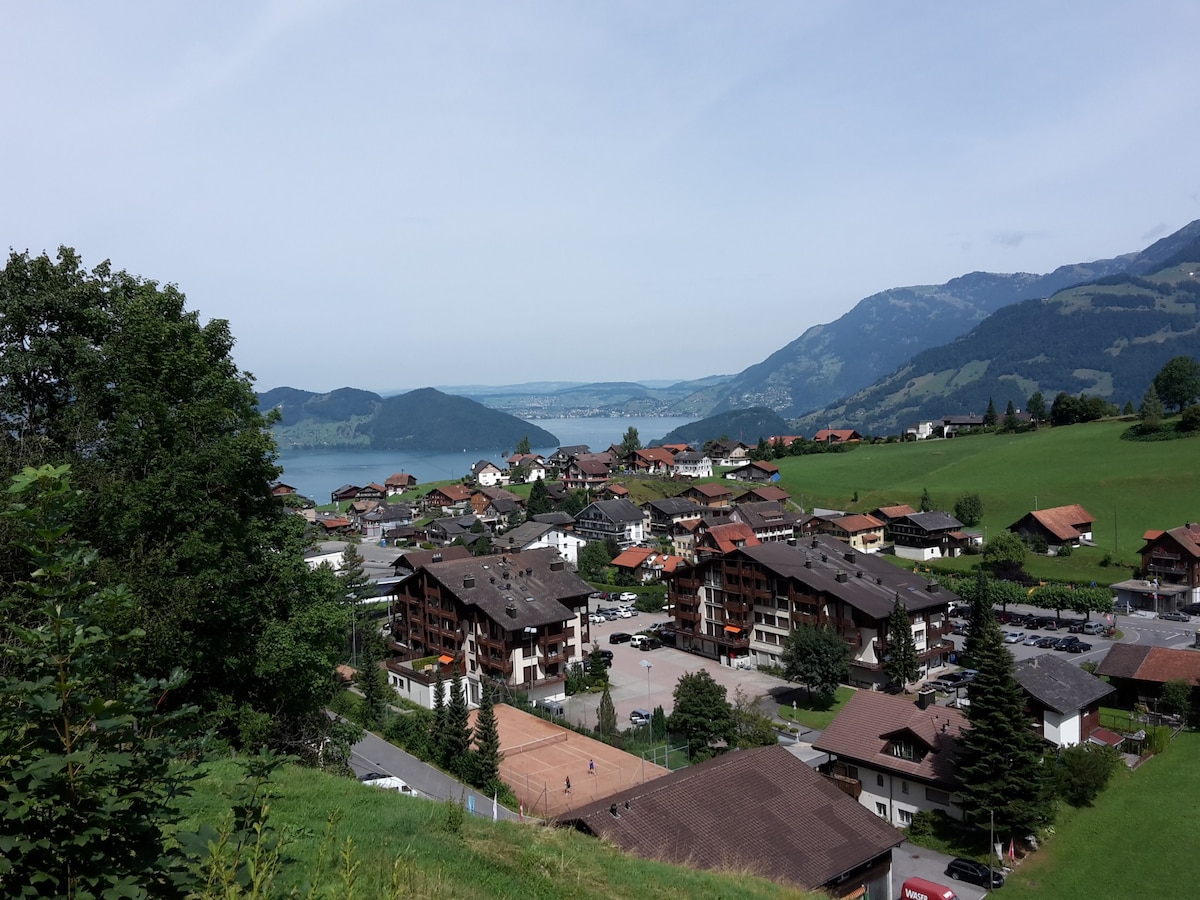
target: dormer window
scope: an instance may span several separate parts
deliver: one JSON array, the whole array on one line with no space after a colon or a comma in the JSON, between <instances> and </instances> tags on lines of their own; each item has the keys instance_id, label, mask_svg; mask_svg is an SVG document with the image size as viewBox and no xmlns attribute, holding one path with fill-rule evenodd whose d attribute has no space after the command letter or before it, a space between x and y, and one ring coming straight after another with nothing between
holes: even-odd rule
<instances>
[{"instance_id":1,"label":"dormer window","mask_svg":"<svg viewBox=\"0 0 1200 900\"><path fill-rule=\"evenodd\" d=\"M894 757L918 763L922 761L927 751L910 741L902 740L895 740L890 743L889 748L889 752Z\"/></svg>"}]
</instances>

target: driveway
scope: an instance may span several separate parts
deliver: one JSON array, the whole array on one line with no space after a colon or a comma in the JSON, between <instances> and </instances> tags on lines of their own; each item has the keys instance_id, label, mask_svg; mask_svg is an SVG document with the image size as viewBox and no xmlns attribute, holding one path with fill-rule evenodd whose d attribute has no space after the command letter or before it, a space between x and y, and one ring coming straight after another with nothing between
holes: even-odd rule
<instances>
[{"instance_id":1,"label":"driveway","mask_svg":"<svg viewBox=\"0 0 1200 900\"><path fill-rule=\"evenodd\" d=\"M896 898L901 898L901 884L910 877L920 877L952 888L961 900L979 900L988 895L984 888L955 881L945 874L945 868L953 857L920 847L905 841L893 851L892 866L893 892Z\"/></svg>"}]
</instances>

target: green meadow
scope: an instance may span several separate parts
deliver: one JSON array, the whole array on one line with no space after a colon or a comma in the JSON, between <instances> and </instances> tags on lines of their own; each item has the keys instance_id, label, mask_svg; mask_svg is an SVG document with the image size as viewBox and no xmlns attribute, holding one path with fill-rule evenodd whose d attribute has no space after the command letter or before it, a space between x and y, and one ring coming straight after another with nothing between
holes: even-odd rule
<instances>
[{"instance_id":1,"label":"green meadow","mask_svg":"<svg viewBox=\"0 0 1200 900\"><path fill-rule=\"evenodd\" d=\"M978 493L983 501L985 537L1007 527L1031 510L1078 503L1095 516L1095 548L1085 548L1064 559L1034 559L1025 567L1034 575L1065 580L1121 581L1129 574L1099 565L1107 553L1124 568L1137 564L1142 535L1149 529L1167 529L1200 519L1200 437L1144 443L1119 440L1128 423L1107 421L1039 430L1019 435L985 434L942 440L860 446L848 452L784 458L776 461L781 470L780 485L807 509L818 507L863 512L885 505L905 503L918 507L924 489L929 490L935 508L951 511L957 498L964 493ZM968 556L954 562L958 568L968 568L979 560Z\"/></svg>"}]
</instances>

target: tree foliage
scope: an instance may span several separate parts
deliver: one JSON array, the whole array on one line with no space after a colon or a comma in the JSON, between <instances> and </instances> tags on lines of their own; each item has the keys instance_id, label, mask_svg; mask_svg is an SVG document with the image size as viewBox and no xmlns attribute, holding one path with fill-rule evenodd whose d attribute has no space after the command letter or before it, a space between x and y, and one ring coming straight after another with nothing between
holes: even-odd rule
<instances>
[{"instance_id":1,"label":"tree foliage","mask_svg":"<svg viewBox=\"0 0 1200 900\"><path fill-rule=\"evenodd\" d=\"M997 413L993 399L989 398L987 408L983 417L982 423L984 427L994 427L997 423Z\"/></svg>"},{"instance_id":2,"label":"tree foliage","mask_svg":"<svg viewBox=\"0 0 1200 900\"><path fill-rule=\"evenodd\" d=\"M494 706L494 693L491 685L485 679L474 734L476 748L473 761L473 783L483 791L496 793L500 785L500 741Z\"/></svg>"},{"instance_id":3,"label":"tree foliage","mask_svg":"<svg viewBox=\"0 0 1200 900\"><path fill-rule=\"evenodd\" d=\"M959 737L957 763L964 814L976 828L988 829L992 812L998 838L1023 837L1051 821L1053 812L1047 770L1041 757L1040 739L1028 726L1023 692L1013 673L1013 662L991 608L981 606L973 611L969 658L979 673L968 687L970 727Z\"/></svg>"},{"instance_id":4,"label":"tree foliage","mask_svg":"<svg viewBox=\"0 0 1200 900\"><path fill-rule=\"evenodd\" d=\"M0 687L0 894L6 897L170 897L183 895L185 860L177 845L167 839L168 829L181 819L172 798L185 791L191 776L175 759L200 745L195 740L196 707L180 701L187 675L178 668L163 678L145 678L137 671L143 660L130 651L141 641L141 632L112 633L105 624L128 614L135 602L127 589L118 585L99 587L87 580L98 556L75 536L79 496L70 488L68 467L45 466L16 475L9 493L14 502L5 518L15 540L9 562L33 574L10 583L11 592L0 601L3 634Z\"/></svg>"},{"instance_id":5,"label":"tree foliage","mask_svg":"<svg viewBox=\"0 0 1200 900\"><path fill-rule=\"evenodd\" d=\"M887 653L884 663L884 671L891 682L906 690L908 683L918 680L920 673L920 666L915 641L913 636L911 619L902 601L896 596L887 624Z\"/></svg>"},{"instance_id":6,"label":"tree foliage","mask_svg":"<svg viewBox=\"0 0 1200 900\"><path fill-rule=\"evenodd\" d=\"M611 559L607 547L603 541L590 541L579 550L578 559L578 572L581 577L589 581L603 581Z\"/></svg>"},{"instance_id":7,"label":"tree foliage","mask_svg":"<svg viewBox=\"0 0 1200 900\"><path fill-rule=\"evenodd\" d=\"M953 512L955 517L965 525L973 527L979 524L983 517L983 504L980 495L974 492L966 492L959 496L955 503Z\"/></svg>"},{"instance_id":8,"label":"tree foliage","mask_svg":"<svg viewBox=\"0 0 1200 900\"><path fill-rule=\"evenodd\" d=\"M1147 389L1143 397L1138 413L1141 425L1146 429L1151 430L1156 429L1161 425L1164 413L1164 408L1153 382Z\"/></svg>"},{"instance_id":9,"label":"tree foliage","mask_svg":"<svg viewBox=\"0 0 1200 900\"><path fill-rule=\"evenodd\" d=\"M726 688L714 680L708 671L702 670L694 673L686 673L679 679L673 692L674 708L668 720L668 727L672 732L686 736L689 759L693 761L705 759L714 754L722 742L728 747L734 744L736 728L732 708L726 697Z\"/></svg>"},{"instance_id":10,"label":"tree foliage","mask_svg":"<svg viewBox=\"0 0 1200 900\"><path fill-rule=\"evenodd\" d=\"M1033 421L1035 425L1040 422L1046 419L1046 408L1044 396L1041 391L1035 391L1029 398L1026 405L1026 410Z\"/></svg>"},{"instance_id":11,"label":"tree foliage","mask_svg":"<svg viewBox=\"0 0 1200 900\"><path fill-rule=\"evenodd\" d=\"M735 690L732 708L736 738L735 743L739 749L775 745L778 740L772 719L761 712L756 702L739 685Z\"/></svg>"},{"instance_id":12,"label":"tree foliage","mask_svg":"<svg viewBox=\"0 0 1200 900\"><path fill-rule=\"evenodd\" d=\"M106 262L87 272L75 252L62 247L55 259L12 253L0 275L0 447L0 475L10 476L26 465L71 464L73 484L84 492L77 522L98 553L92 576L100 587L128 584L135 605L104 625L115 632L135 634L133 651L145 676L162 679L181 666L193 674L182 690L224 734L245 743L270 742L303 755L311 755L312 736L331 727L321 710L333 691L332 673L342 646L347 616L329 579L303 563L304 522L286 512L269 487L279 473L268 419L259 412L251 381L232 361L229 325L219 318L202 325L177 288L113 271ZM12 553L0 555L0 581L15 577Z\"/></svg>"},{"instance_id":13,"label":"tree foliage","mask_svg":"<svg viewBox=\"0 0 1200 900\"><path fill-rule=\"evenodd\" d=\"M442 741L443 767L463 780L469 780L472 774L472 761L470 751L472 736L472 730L469 724L469 708L465 695L462 676L456 664L452 677L446 711L445 734Z\"/></svg>"},{"instance_id":14,"label":"tree foliage","mask_svg":"<svg viewBox=\"0 0 1200 900\"><path fill-rule=\"evenodd\" d=\"M598 730L602 737L610 740L617 732L618 725L615 708L607 682L602 693L598 709Z\"/></svg>"},{"instance_id":15,"label":"tree foliage","mask_svg":"<svg viewBox=\"0 0 1200 900\"><path fill-rule=\"evenodd\" d=\"M621 448L621 454L623 458L628 456L638 450L642 449L642 445L640 439L637 428L630 426L626 431L622 439Z\"/></svg>"},{"instance_id":16,"label":"tree foliage","mask_svg":"<svg viewBox=\"0 0 1200 900\"><path fill-rule=\"evenodd\" d=\"M382 641L377 634L369 633L363 636L361 660L355 679L362 694L361 713L361 724L368 729L378 729L385 723L390 696L393 692L387 681L387 675L381 667L383 656Z\"/></svg>"},{"instance_id":17,"label":"tree foliage","mask_svg":"<svg viewBox=\"0 0 1200 900\"><path fill-rule=\"evenodd\" d=\"M1153 385L1163 403L1180 411L1200 399L1200 361L1188 356L1175 356L1167 362L1154 378Z\"/></svg>"},{"instance_id":18,"label":"tree foliage","mask_svg":"<svg viewBox=\"0 0 1200 900\"><path fill-rule=\"evenodd\" d=\"M527 503L527 512L530 517L551 512L553 508L553 504L549 496L547 487L543 478L533 481Z\"/></svg>"},{"instance_id":19,"label":"tree foliage","mask_svg":"<svg viewBox=\"0 0 1200 900\"><path fill-rule=\"evenodd\" d=\"M527 455L531 453L531 445L529 436L526 433L518 442L516 448L515 453L519 455Z\"/></svg>"},{"instance_id":20,"label":"tree foliage","mask_svg":"<svg viewBox=\"0 0 1200 900\"><path fill-rule=\"evenodd\" d=\"M849 677L849 648L843 639L830 628L804 624L792 631L786 640L782 654L785 676L788 680L803 683L821 702L832 703L837 687Z\"/></svg>"},{"instance_id":21,"label":"tree foliage","mask_svg":"<svg viewBox=\"0 0 1200 900\"><path fill-rule=\"evenodd\" d=\"M984 563L993 568L1006 564L1019 567L1023 565L1026 558L1027 551L1025 545L1016 534L1006 531L1000 531L992 536L984 547L982 554Z\"/></svg>"},{"instance_id":22,"label":"tree foliage","mask_svg":"<svg viewBox=\"0 0 1200 900\"><path fill-rule=\"evenodd\" d=\"M1119 752L1113 747L1087 743L1083 743L1060 749L1054 771L1054 791L1059 798L1075 807L1090 806L1122 763Z\"/></svg>"}]
</instances>

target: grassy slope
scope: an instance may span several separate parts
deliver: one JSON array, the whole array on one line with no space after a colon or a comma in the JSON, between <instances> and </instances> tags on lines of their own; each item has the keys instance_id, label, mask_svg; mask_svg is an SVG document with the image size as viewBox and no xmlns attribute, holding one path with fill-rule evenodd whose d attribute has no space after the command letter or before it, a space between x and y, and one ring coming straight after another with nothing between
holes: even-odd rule
<instances>
[{"instance_id":1,"label":"grassy slope","mask_svg":"<svg viewBox=\"0 0 1200 900\"><path fill-rule=\"evenodd\" d=\"M1166 753L1147 762L1136 772L1120 771L1092 808L1067 811L1061 816L1056 835L1009 878L1002 895L1013 900L1024 897L1087 898L1104 897L1123 898L1196 896L1194 858L1200 824L1200 810L1195 802L1200 793L1200 733L1182 733Z\"/></svg>"},{"instance_id":2,"label":"grassy slope","mask_svg":"<svg viewBox=\"0 0 1200 900\"><path fill-rule=\"evenodd\" d=\"M864 446L847 453L780 459L781 485L808 508L816 506L867 511L881 505L905 502L918 507L923 488L928 488L937 508L950 509L963 492L979 492L983 502L987 534L995 534L1034 508L1035 496L1038 508L1080 503L1096 518L1095 537L1098 547L1028 567L1032 573L1068 579L1089 577L1114 581L1128 576L1122 571L1098 569L1099 558L1107 551L1119 562L1134 565L1145 529L1177 527L1200 516L1200 469L1194 461L1200 452L1200 437L1146 444L1119 440L1126 423L1105 422L1054 428L1018 435L981 435L950 440ZM968 566L977 560L967 556L963 561ZM857 491L858 503L850 502Z\"/></svg>"},{"instance_id":3,"label":"grassy slope","mask_svg":"<svg viewBox=\"0 0 1200 900\"><path fill-rule=\"evenodd\" d=\"M402 797L351 781L291 766L283 771L271 809L271 822L291 837L278 887L280 895L292 888L303 890L313 874L330 813L336 813L335 844L327 851L334 857L349 839L358 858L356 891L347 891L336 870L322 880L323 896L372 900L388 896L394 864L402 873L398 896L440 898L678 898L801 898L811 896L738 873L707 873L628 857L597 840L572 831L506 823L467 815L457 836L445 827L447 804ZM206 777L198 782L196 794L181 804L191 819L183 827L195 829L200 822L219 823L229 808L224 798L238 776L236 767L226 761L212 764Z\"/></svg>"}]
</instances>

